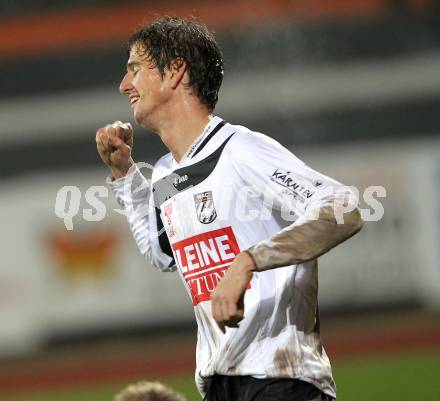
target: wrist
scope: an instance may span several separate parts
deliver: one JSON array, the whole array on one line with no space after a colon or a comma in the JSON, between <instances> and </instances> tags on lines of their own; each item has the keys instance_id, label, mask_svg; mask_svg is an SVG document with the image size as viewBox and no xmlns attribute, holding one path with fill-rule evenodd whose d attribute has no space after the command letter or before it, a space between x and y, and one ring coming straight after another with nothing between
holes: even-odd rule
<instances>
[{"instance_id":1,"label":"wrist","mask_svg":"<svg viewBox=\"0 0 440 401\"><path fill-rule=\"evenodd\" d=\"M114 180L125 177L128 173L134 164L134 161L130 158L126 166L117 168L116 167L110 168L111 174L112 179Z\"/></svg>"},{"instance_id":2,"label":"wrist","mask_svg":"<svg viewBox=\"0 0 440 401\"><path fill-rule=\"evenodd\" d=\"M245 273L251 277L252 277L254 271L256 271L256 265L254 260L252 256L249 252L245 251L244 251L240 253L240 265L244 273Z\"/></svg>"}]
</instances>

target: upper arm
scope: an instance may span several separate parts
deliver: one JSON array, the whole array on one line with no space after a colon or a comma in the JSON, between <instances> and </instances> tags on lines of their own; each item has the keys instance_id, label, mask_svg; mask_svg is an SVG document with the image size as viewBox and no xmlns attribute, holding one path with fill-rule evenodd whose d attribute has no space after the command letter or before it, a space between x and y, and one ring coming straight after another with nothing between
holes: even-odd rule
<instances>
[{"instance_id":1,"label":"upper arm","mask_svg":"<svg viewBox=\"0 0 440 401\"><path fill-rule=\"evenodd\" d=\"M356 203L355 196L345 187L337 181L320 173L308 166L287 149L274 140L263 135L250 133L240 139L241 143L236 146L246 148L247 152L236 152L233 158L238 173L242 178L262 200L266 205L281 213L282 216L290 220L294 217L300 217L313 210L333 204L339 195L346 197L349 192L350 202Z\"/></svg>"}]
</instances>

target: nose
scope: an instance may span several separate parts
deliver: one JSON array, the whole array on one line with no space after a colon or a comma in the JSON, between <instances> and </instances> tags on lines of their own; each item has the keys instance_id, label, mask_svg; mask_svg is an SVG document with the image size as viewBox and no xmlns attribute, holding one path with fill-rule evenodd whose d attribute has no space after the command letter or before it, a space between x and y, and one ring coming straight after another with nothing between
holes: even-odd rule
<instances>
[{"instance_id":1,"label":"nose","mask_svg":"<svg viewBox=\"0 0 440 401\"><path fill-rule=\"evenodd\" d=\"M129 92L133 87L131 83L131 75L128 71L124 76L119 86L119 92L122 94L128 94Z\"/></svg>"}]
</instances>

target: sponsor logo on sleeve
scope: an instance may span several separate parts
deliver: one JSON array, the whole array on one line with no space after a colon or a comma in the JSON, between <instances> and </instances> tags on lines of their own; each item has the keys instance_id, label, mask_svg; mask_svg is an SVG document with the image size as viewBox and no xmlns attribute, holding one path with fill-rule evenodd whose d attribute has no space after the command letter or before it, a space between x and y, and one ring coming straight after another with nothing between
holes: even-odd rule
<instances>
[{"instance_id":1,"label":"sponsor logo on sleeve","mask_svg":"<svg viewBox=\"0 0 440 401\"><path fill-rule=\"evenodd\" d=\"M208 224L213 222L217 218L217 213L214 205L212 191L208 191L200 193L194 195L194 200L196 209L196 213L199 221L203 224Z\"/></svg>"},{"instance_id":2,"label":"sponsor logo on sleeve","mask_svg":"<svg viewBox=\"0 0 440 401\"><path fill-rule=\"evenodd\" d=\"M315 194L315 189L310 186L307 186L306 183L301 182L289 171L284 171L276 169L271 176L271 180L281 186L286 190L282 192L290 194L296 199L304 203Z\"/></svg>"},{"instance_id":3,"label":"sponsor logo on sleeve","mask_svg":"<svg viewBox=\"0 0 440 401\"><path fill-rule=\"evenodd\" d=\"M194 306L201 302L210 300L210 294L216 287L233 261L240 251L238 244L231 226L196 235L172 244L175 259L191 292L192 300Z\"/></svg>"}]
</instances>

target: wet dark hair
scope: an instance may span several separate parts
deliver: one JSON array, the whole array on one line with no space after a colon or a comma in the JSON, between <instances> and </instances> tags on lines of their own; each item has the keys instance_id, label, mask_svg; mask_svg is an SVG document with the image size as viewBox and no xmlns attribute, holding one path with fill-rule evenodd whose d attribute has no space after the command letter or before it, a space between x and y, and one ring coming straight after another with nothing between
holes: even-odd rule
<instances>
[{"instance_id":1,"label":"wet dark hair","mask_svg":"<svg viewBox=\"0 0 440 401\"><path fill-rule=\"evenodd\" d=\"M213 35L206 26L193 20L189 20L172 17L165 17L142 27L132 35L128 42L127 50L129 54L133 46L139 45L143 48L148 59L156 66L163 78L165 70L169 69L173 61L180 58L186 62L189 78L189 85L196 97L208 107L209 112L213 111L218 100L218 94L223 78L223 63L221 51Z\"/></svg>"}]
</instances>

